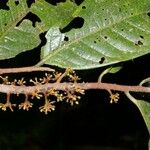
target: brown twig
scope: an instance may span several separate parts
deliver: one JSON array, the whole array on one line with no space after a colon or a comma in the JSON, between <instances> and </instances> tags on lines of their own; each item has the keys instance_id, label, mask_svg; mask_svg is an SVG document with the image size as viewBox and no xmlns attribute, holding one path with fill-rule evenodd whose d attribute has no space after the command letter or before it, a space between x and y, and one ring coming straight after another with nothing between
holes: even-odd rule
<instances>
[{"instance_id":1,"label":"brown twig","mask_svg":"<svg viewBox=\"0 0 150 150\"><path fill-rule=\"evenodd\" d=\"M47 83L42 85L28 86L22 86L8 85L0 84L0 92L5 93L23 94L31 94L35 92L36 91L44 93L52 88L57 89L55 90L60 90L65 91L67 89L69 90L73 90L75 88L79 88L84 90L95 89L113 90L117 91L130 92L139 92L150 93L150 87L136 86L118 85L117 84L105 83L97 82L99 83L72 83L68 82L66 83Z\"/></svg>"},{"instance_id":2,"label":"brown twig","mask_svg":"<svg viewBox=\"0 0 150 150\"><path fill-rule=\"evenodd\" d=\"M29 66L31 67L27 67L13 68L0 68L0 74L9 73L18 73L19 71L19 73L23 72L27 72L42 71L46 71L51 72L55 71L55 70L48 67L41 67Z\"/></svg>"}]
</instances>

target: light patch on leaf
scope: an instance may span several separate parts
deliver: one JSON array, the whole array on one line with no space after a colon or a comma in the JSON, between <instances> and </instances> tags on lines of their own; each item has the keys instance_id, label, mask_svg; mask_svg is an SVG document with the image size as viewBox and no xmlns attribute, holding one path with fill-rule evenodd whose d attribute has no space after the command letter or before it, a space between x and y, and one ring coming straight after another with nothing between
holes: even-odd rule
<instances>
[{"instance_id":1,"label":"light patch on leaf","mask_svg":"<svg viewBox=\"0 0 150 150\"><path fill-rule=\"evenodd\" d=\"M65 38L64 34L61 33L59 29L60 28L55 27L51 27L53 28L50 28L45 37L46 37L47 41L47 42L44 48L44 52L43 55L44 53L43 57L47 55L52 52L52 51L57 49L58 48L62 46L62 42L64 41L64 36Z\"/></svg>"}]
</instances>

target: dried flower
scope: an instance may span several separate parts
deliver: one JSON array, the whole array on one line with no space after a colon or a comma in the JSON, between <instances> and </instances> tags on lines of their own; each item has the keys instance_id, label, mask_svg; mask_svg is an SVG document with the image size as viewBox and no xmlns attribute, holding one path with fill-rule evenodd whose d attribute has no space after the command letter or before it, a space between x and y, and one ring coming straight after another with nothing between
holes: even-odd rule
<instances>
[{"instance_id":1,"label":"dried flower","mask_svg":"<svg viewBox=\"0 0 150 150\"><path fill-rule=\"evenodd\" d=\"M52 95L57 97L59 93L56 89L52 88L50 89L46 92L47 96Z\"/></svg>"},{"instance_id":2,"label":"dried flower","mask_svg":"<svg viewBox=\"0 0 150 150\"><path fill-rule=\"evenodd\" d=\"M23 85L27 82L23 79L25 78L21 78L21 79L17 81L17 84L21 86L25 86Z\"/></svg>"},{"instance_id":3,"label":"dried flower","mask_svg":"<svg viewBox=\"0 0 150 150\"><path fill-rule=\"evenodd\" d=\"M54 101L52 101L48 100L47 96L45 96L45 104L43 106L39 107L40 111L41 112L45 112L43 113L48 114L48 112L54 111L55 109L55 105L52 105L56 102Z\"/></svg>"},{"instance_id":4,"label":"dried flower","mask_svg":"<svg viewBox=\"0 0 150 150\"><path fill-rule=\"evenodd\" d=\"M39 99L44 96L37 91L39 90L35 90L32 94L31 92L32 97L31 95L31 99L37 98L38 99Z\"/></svg>"},{"instance_id":5,"label":"dried flower","mask_svg":"<svg viewBox=\"0 0 150 150\"><path fill-rule=\"evenodd\" d=\"M32 104L28 99L28 95L26 95L25 100L23 103L19 104L19 109L27 110L28 112L29 108L31 108L33 106L33 102Z\"/></svg>"},{"instance_id":6,"label":"dried flower","mask_svg":"<svg viewBox=\"0 0 150 150\"><path fill-rule=\"evenodd\" d=\"M75 92L78 93L83 94L81 95L85 94L85 90L84 90L80 88L75 88Z\"/></svg>"},{"instance_id":7,"label":"dried flower","mask_svg":"<svg viewBox=\"0 0 150 150\"><path fill-rule=\"evenodd\" d=\"M35 80L30 79L30 82L34 84L35 85L41 85L41 83L39 82L37 77L35 77Z\"/></svg>"},{"instance_id":8,"label":"dried flower","mask_svg":"<svg viewBox=\"0 0 150 150\"><path fill-rule=\"evenodd\" d=\"M64 97L62 93L61 95L60 92L57 96L57 102L63 101Z\"/></svg>"},{"instance_id":9,"label":"dried flower","mask_svg":"<svg viewBox=\"0 0 150 150\"><path fill-rule=\"evenodd\" d=\"M6 102L5 104L1 103L0 104L0 108L4 111L8 110L6 109L9 108L12 112L13 110L13 108L11 108L16 106L16 104L12 104L10 101L10 93L7 93L7 97Z\"/></svg>"},{"instance_id":10,"label":"dried flower","mask_svg":"<svg viewBox=\"0 0 150 150\"><path fill-rule=\"evenodd\" d=\"M20 104L19 105L19 109L27 110L28 112L29 108L31 108L33 105L34 104L29 101L26 101Z\"/></svg>"},{"instance_id":11,"label":"dried flower","mask_svg":"<svg viewBox=\"0 0 150 150\"><path fill-rule=\"evenodd\" d=\"M53 79L51 80L55 81L59 80L60 76L61 78L62 73L56 72L55 71Z\"/></svg>"},{"instance_id":12,"label":"dried flower","mask_svg":"<svg viewBox=\"0 0 150 150\"><path fill-rule=\"evenodd\" d=\"M23 79L25 78L21 78L20 80L14 79L14 81L10 83L13 85L25 86L23 85L27 82Z\"/></svg>"},{"instance_id":13,"label":"dried flower","mask_svg":"<svg viewBox=\"0 0 150 150\"><path fill-rule=\"evenodd\" d=\"M117 103L119 99L119 93L114 93L116 94L111 93L110 98L110 100L111 98L110 103L114 103L112 102Z\"/></svg>"},{"instance_id":14,"label":"dried flower","mask_svg":"<svg viewBox=\"0 0 150 150\"><path fill-rule=\"evenodd\" d=\"M11 85L17 85L17 79L13 79L15 80L12 82L11 81Z\"/></svg>"},{"instance_id":15,"label":"dried flower","mask_svg":"<svg viewBox=\"0 0 150 150\"><path fill-rule=\"evenodd\" d=\"M45 73L45 77L41 78L40 79L40 80L42 84L49 83L49 81L53 80L52 79L52 75L50 74Z\"/></svg>"},{"instance_id":16,"label":"dried flower","mask_svg":"<svg viewBox=\"0 0 150 150\"><path fill-rule=\"evenodd\" d=\"M78 100L81 98L81 97L75 94L75 91L66 91L65 94L66 96L63 97L67 100L65 101L68 102L72 105L70 106L73 106L73 104L79 104Z\"/></svg>"},{"instance_id":17,"label":"dried flower","mask_svg":"<svg viewBox=\"0 0 150 150\"><path fill-rule=\"evenodd\" d=\"M76 72L74 71L70 68L67 68L65 72L67 73L65 74L69 76L70 74L74 74Z\"/></svg>"},{"instance_id":18,"label":"dried flower","mask_svg":"<svg viewBox=\"0 0 150 150\"><path fill-rule=\"evenodd\" d=\"M8 79L8 76L4 77L0 76L0 78L1 78L3 83L2 84L10 85L11 84Z\"/></svg>"},{"instance_id":19,"label":"dried flower","mask_svg":"<svg viewBox=\"0 0 150 150\"><path fill-rule=\"evenodd\" d=\"M11 102L6 102L5 104L1 103L0 104L0 108L4 111L6 111L8 107L11 111L13 111L13 108L11 108L16 106L16 104L12 104Z\"/></svg>"}]
</instances>

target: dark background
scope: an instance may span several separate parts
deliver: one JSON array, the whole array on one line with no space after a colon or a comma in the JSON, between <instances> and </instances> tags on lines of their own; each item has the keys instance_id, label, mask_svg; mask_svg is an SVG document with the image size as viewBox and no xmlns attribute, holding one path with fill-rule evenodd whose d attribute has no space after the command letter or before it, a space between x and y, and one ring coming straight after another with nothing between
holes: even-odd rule
<instances>
[{"instance_id":1,"label":"dark background","mask_svg":"<svg viewBox=\"0 0 150 150\"><path fill-rule=\"evenodd\" d=\"M55 111L45 115L41 113L36 105L30 111L16 110L13 112L8 111L4 112L0 109L0 150L77 150L148 150L147 144L149 137L148 132L142 117L136 106L121 92L120 101L116 104L109 104L109 95L107 91L99 90L88 90L82 98L79 105L76 105L72 107L68 104L58 103ZM115 74L109 74L104 77L104 81L106 82L131 85L136 85L146 78L150 75L149 67L150 61L150 54L149 54L133 60L122 63L123 69ZM36 64L40 58L40 48L46 43L44 36L46 32L40 35L41 43L38 47L28 52L22 53L12 59L0 61L0 68L9 67L17 67L30 66ZM79 71L76 73L86 82L96 82L101 72L107 68L105 67L102 68ZM75 22L73 21L61 31L66 32L72 29L70 28L78 28L82 27L83 20L77 20L82 18L77 18ZM19 75L15 74L11 75L11 78L18 78L22 76L29 78L37 76L37 73L31 74L21 74ZM30 19L34 26L36 21L40 21L30 12L24 19ZM10 10L6 1L0 1L0 9ZM148 100L150 95L139 93L135 96ZM46 1L49 3L55 5L61 1ZM21 99L13 96L12 100L18 101ZM84 1L80 0L75 2L79 5ZM27 0L30 7L34 0L30 1ZM2 94L1 99L3 100L5 96ZM16 1L17 6L19 1ZM21 23L20 21L17 25Z\"/></svg>"},{"instance_id":2,"label":"dark background","mask_svg":"<svg viewBox=\"0 0 150 150\"><path fill-rule=\"evenodd\" d=\"M135 105L121 92L119 103L115 104L109 104L109 95L107 91L93 90L88 90L82 98L79 105L76 105L72 107L68 104L58 103L55 111L50 113L47 115L40 113L35 101L35 106L30 111L16 110L13 112L8 111L4 112L0 110L0 150L15 150L19 149L24 150L50 150L48 149L57 150L105 150L148 150L147 144L149 135L140 113ZM104 77L104 82L108 82L122 84L137 85L142 80L150 75L149 69L150 59L150 54L134 59L134 60L122 63L123 69L115 74L109 74ZM89 70L77 71L77 74L86 82L96 82L99 75L106 67ZM1 61L0 65L10 67L10 64L15 63L24 65L21 58L26 57L27 53L23 53L25 54L17 58ZM150 95L141 94L135 96L148 100ZM32 54L35 58L34 49L30 54L31 64L33 63ZM31 76L35 76L35 74L27 74L27 79ZM19 98L15 97L15 100L19 102Z\"/></svg>"}]
</instances>

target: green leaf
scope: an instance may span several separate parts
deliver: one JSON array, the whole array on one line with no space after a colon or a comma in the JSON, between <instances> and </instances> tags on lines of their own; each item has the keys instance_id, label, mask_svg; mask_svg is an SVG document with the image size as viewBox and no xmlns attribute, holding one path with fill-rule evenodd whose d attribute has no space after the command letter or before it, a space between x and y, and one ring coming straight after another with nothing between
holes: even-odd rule
<instances>
[{"instance_id":1,"label":"green leaf","mask_svg":"<svg viewBox=\"0 0 150 150\"><path fill-rule=\"evenodd\" d=\"M11 0L9 0L7 4L10 10L6 10L0 9L0 60L3 59L7 59L13 57L22 52L33 49L34 48L40 44L40 41L39 34L46 31L50 28L56 25L60 27L67 23L68 23L68 21L72 20L72 15L71 15L76 7L77 6L73 3L69 1L65 3L60 3L57 7L50 4L43 0L39 0L32 4L33 5L29 8L27 5L27 0L19 0L19 4L17 5L16 6L15 1ZM30 12L38 16L41 21L42 22L36 23L35 27L33 27L32 22L26 19L24 19L17 27L18 23Z\"/></svg>"},{"instance_id":2,"label":"green leaf","mask_svg":"<svg viewBox=\"0 0 150 150\"><path fill-rule=\"evenodd\" d=\"M150 135L150 102L145 101L141 100L137 100L135 104L136 104L136 105L140 111L144 120L146 125ZM148 144L149 150L150 150L150 140L149 138L149 143Z\"/></svg>"},{"instance_id":3,"label":"green leaf","mask_svg":"<svg viewBox=\"0 0 150 150\"><path fill-rule=\"evenodd\" d=\"M105 77L103 76L109 73L114 74L118 72L122 69L122 66L113 66L111 67L110 67L104 70L100 75L98 79L99 82L102 82L102 78Z\"/></svg>"},{"instance_id":4,"label":"green leaf","mask_svg":"<svg viewBox=\"0 0 150 150\"><path fill-rule=\"evenodd\" d=\"M122 66L118 66L114 67L111 67L108 73L112 73L112 74L116 73L122 69Z\"/></svg>"},{"instance_id":5,"label":"green leaf","mask_svg":"<svg viewBox=\"0 0 150 150\"><path fill-rule=\"evenodd\" d=\"M144 120L146 125L149 132L150 134L150 102L142 100L138 100L134 98L134 97L129 94L131 93L126 92L128 93L125 93L128 98L136 105L141 113L142 116ZM150 138L149 140L149 144L148 142L149 148L150 150Z\"/></svg>"},{"instance_id":6,"label":"green leaf","mask_svg":"<svg viewBox=\"0 0 150 150\"><path fill-rule=\"evenodd\" d=\"M148 130L150 134L150 102L144 101L142 100L138 100L136 104L140 111L144 119L148 129Z\"/></svg>"},{"instance_id":7,"label":"green leaf","mask_svg":"<svg viewBox=\"0 0 150 150\"><path fill-rule=\"evenodd\" d=\"M94 1L86 0L79 6L69 0L63 3L60 3L54 6L42 0L35 1L29 9L26 0L20 0L17 6L14 1L9 0L7 4L10 10L4 10L0 9L0 59L7 59L15 56L20 53L34 48L40 43L39 34L48 30L48 29L59 31L57 30L66 26L73 18L77 17L83 19L84 21L83 27L78 29L74 29L64 34L59 32L60 36L64 36L69 41L57 41L59 46L52 50L51 48L53 43L49 44L49 51L48 48L48 44L42 49L41 60L38 65L45 63L62 67L71 67L75 69L85 69L99 67L138 57L150 52L150 24L149 22L150 18L147 14L150 7L150 1L144 0L142 2L139 0L130 0L126 1L112 0L108 1L104 0ZM22 18L26 16L30 11L40 18L41 22L37 23L35 27L33 27L31 21L27 20L23 20L19 26L15 26ZM55 39L51 36L46 38L48 39L52 38L55 42Z\"/></svg>"},{"instance_id":8,"label":"green leaf","mask_svg":"<svg viewBox=\"0 0 150 150\"><path fill-rule=\"evenodd\" d=\"M150 101L137 101L135 104L137 105L142 114L146 124L148 128L150 134ZM141 81L140 86L145 85L143 84L147 84L149 87L150 83L150 77L148 78L147 78Z\"/></svg>"},{"instance_id":9,"label":"green leaf","mask_svg":"<svg viewBox=\"0 0 150 150\"><path fill-rule=\"evenodd\" d=\"M31 22L27 20L23 21L20 26L16 26L17 23L29 12L29 8L28 8L25 0L21 0L19 5L16 6L14 2L15 1L10 0L8 3L10 10L0 10L0 52L0 59L5 59L13 57L22 52L33 48L39 44L40 42L40 40L38 36L39 32L38 30L33 27Z\"/></svg>"},{"instance_id":10,"label":"green leaf","mask_svg":"<svg viewBox=\"0 0 150 150\"><path fill-rule=\"evenodd\" d=\"M39 0L35 2L36 3L32 5L31 9L32 13L36 14L41 20L41 23L38 23L38 27L45 31L50 29L51 27L57 28L55 27L61 28L70 22L73 18L73 14L77 8L76 4L68 0L66 2L62 3L58 3L57 6L54 6L50 4L43 0Z\"/></svg>"},{"instance_id":11,"label":"green leaf","mask_svg":"<svg viewBox=\"0 0 150 150\"><path fill-rule=\"evenodd\" d=\"M37 65L47 64L54 65L65 68L70 67L74 69L83 69L94 68L112 64L124 61L138 57L150 53L150 18L148 14L150 10L150 1L144 0L108 0L110 1L103 0L93 1L89 0L85 0L74 12L72 15L74 17L80 17L84 19L84 23L82 28L77 29L73 29L65 34L63 32L63 36L67 37L68 41L56 41L60 43L55 44L60 46L55 49L51 49L53 42L50 44L49 42L49 51L47 44L42 50L41 57L41 61ZM50 38L54 39L51 35L49 38L47 34L47 39L51 42ZM62 36L62 33L59 33L59 36ZM60 26L55 30L57 31Z\"/></svg>"}]
</instances>

